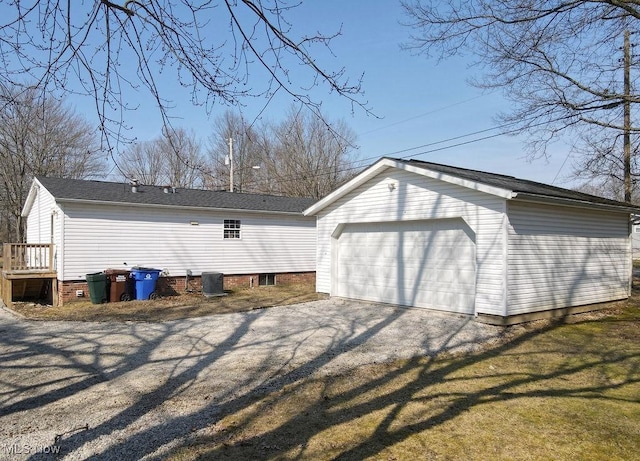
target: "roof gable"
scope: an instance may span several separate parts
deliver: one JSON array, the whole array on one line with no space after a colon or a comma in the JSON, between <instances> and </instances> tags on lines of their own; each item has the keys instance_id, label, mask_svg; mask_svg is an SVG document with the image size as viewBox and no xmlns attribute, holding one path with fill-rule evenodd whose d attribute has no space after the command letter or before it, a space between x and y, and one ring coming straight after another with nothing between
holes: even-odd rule
<instances>
[{"instance_id":1,"label":"roof gable","mask_svg":"<svg viewBox=\"0 0 640 461\"><path fill-rule=\"evenodd\" d=\"M54 197L57 202L85 202L169 207L223 209L228 210L301 214L303 210L314 203L314 199L243 193L179 188L171 189L167 194L164 187L140 185L137 192L132 192L131 184L123 183L43 177L37 177L36 180Z\"/></svg>"},{"instance_id":2,"label":"roof gable","mask_svg":"<svg viewBox=\"0 0 640 461\"><path fill-rule=\"evenodd\" d=\"M384 157L378 161L347 183L305 210L304 215L313 215L320 211L346 194L389 168L397 168L501 197L508 200L554 201L583 206L617 208L637 213L640 208L629 204L558 187L532 181L520 179L510 176L473 170L417 160L407 160Z\"/></svg>"}]
</instances>

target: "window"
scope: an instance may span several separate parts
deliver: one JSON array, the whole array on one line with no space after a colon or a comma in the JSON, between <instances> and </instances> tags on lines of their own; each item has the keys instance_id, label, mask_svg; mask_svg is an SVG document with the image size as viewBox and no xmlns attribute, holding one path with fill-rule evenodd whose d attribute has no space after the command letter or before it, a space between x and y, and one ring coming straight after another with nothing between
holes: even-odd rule
<instances>
[{"instance_id":1,"label":"window","mask_svg":"<svg viewBox=\"0 0 640 461\"><path fill-rule=\"evenodd\" d=\"M275 285L275 274L271 273L267 273L265 274L259 274L259 285L262 286Z\"/></svg>"},{"instance_id":2,"label":"window","mask_svg":"<svg viewBox=\"0 0 640 461\"><path fill-rule=\"evenodd\" d=\"M224 220L224 239L240 239L240 232L241 220Z\"/></svg>"}]
</instances>

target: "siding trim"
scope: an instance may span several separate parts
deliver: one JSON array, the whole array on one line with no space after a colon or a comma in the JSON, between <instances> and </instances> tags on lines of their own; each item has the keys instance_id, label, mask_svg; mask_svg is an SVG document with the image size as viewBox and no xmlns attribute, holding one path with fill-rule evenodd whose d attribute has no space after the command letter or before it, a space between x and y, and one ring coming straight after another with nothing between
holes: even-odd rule
<instances>
[{"instance_id":1,"label":"siding trim","mask_svg":"<svg viewBox=\"0 0 640 461\"><path fill-rule=\"evenodd\" d=\"M30 189L24 205L21 211L21 217L28 217L31 210L36 197L37 196L41 186L37 181L35 180Z\"/></svg>"},{"instance_id":2,"label":"siding trim","mask_svg":"<svg viewBox=\"0 0 640 461\"><path fill-rule=\"evenodd\" d=\"M509 201L505 200L503 205L502 228L501 226L502 236L502 253L503 261L502 272L503 284L502 307L502 315L507 316L508 311L509 289L509 224Z\"/></svg>"},{"instance_id":3,"label":"siding trim","mask_svg":"<svg viewBox=\"0 0 640 461\"><path fill-rule=\"evenodd\" d=\"M65 243L66 213L62 206L58 205L60 212L60 216L59 225L60 229L58 259L58 269L57 267L58 280L64 280L64 274L66 258Z\"/></svg>"},{"instance_id":4,"label":"siding trim","mask_svg":"<svg viewBox=\"0 0 640 461\"><path fill-rule=\"evenodd\" d=\"M632 293L633 277L633 242L632 238L633 226L633 221L630 214L630 217L628 225L628 251L630 256L628 259L628 273L630 274L627 293L630 298Z\"/></svg>"}]
</instances>

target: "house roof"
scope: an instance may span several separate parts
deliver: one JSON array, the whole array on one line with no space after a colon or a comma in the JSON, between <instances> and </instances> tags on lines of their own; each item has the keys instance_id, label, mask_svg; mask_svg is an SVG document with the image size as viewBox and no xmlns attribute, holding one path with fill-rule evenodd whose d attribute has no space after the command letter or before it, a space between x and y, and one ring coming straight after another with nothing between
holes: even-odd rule
<instances>
[{"instance_id":1,"label":"house roof","mask_svg":"<svg viewBox=\"0 0 640 461\"><path fill-rule=\"evenodd\" d=\"M36 177L37 181L53 195L58 202L94 202L139 205L198 208L287 213L300 213L314 203L315 199L286 197L269 195L231 192L176 188L175 192L165 193L163 187L143 185L138 186L138 192L133 193L131 184L100 181L69 179L46 177Z\"/></svg>"},{"instance_id":2,"label":"house roof","mask_svg":"<svg viewBox=\"0 0 640 461\"><path fill-rule=\"evenodd\" d=\"M636 213L640 212L640 207L621 202L576 191L510 176L416 160L408 160L383 157L356 177L306 210L304 215L310 215L314 214L357 187L388 168L398 168L485 192L502 197L509 200L521 200L551 202L561 202L568 204L619 209Z\"/></svg>"}]
</instances>

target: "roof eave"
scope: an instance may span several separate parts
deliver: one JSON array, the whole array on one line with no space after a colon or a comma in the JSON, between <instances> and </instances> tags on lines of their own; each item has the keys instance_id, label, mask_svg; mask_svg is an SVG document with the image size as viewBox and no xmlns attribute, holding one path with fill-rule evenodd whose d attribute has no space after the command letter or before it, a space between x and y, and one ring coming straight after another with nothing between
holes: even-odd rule
<instances>
[{"instance_id":1,"label":"roof eave","mask_svg":"<svg viewBox=\"0 0 640 461\"><path fill-rule=\"evenodd\" d=\"M306 216L314 215L329 205L375 176L382 171L389 167L394 166L392 161L386 158L382 158L352 179L302 212Z\"/></svg>"},{"instance_id":2,"label":"roof eave","mask_svg":"<svg viewBox=\"0 0 640 461\"><path fill-rule=\"evenodd\" d=\"M357 176L307 209L303 213L305 216L314 215L358 187L388 168L395 168L411 172L420 175L479 191L507 199L512 197L512 191L506 189L488 185L474 181L468 180L455 176L408 164L391 158L383 157Z\"/></svg>"},{"instance_id":3,"label":"roof eave","mask_svg":"<svg viewBox=\"0 0 640 461\"><path fill-rule=\"evenodd\" d=\"M28 216L35 201L38 192L41 186L38 180L34 178L28 194L23 207L21 211L21 217L26 217Z\"/></svg>"},{"instance_id":4,"label":"roof eave","mask_svg":"<svg viewBox=\"0 0 640 461\"><path fill-rule=\"evenodd\" d=\"M600 203L591 201L574 199L544 195L520 192L517 192L512 195L511 199L513 200L531 202L545 204L560 204L580 208L599 209L603 210L639 214L640 212L640 207L632 205L628 205L622 204L618 205L614 204Z\"/></svg>"},{"instance_id":5,"label":"roof eave","mask_svg":"<svg viewBox=\"0 0 640 461\"><path fill-rule=\"evenodd\" d=\"M126 202L110 201L85 199L63 198L56 198L56 202L61 203L97 204L117 206L122 206L152 208L176 209L187 210L226 212L242 212L247 213L270 214L287 215L302 216L302 212L266 210L235 208L211 207L204 207L177 205L156 204L144 203Z\"/></svg>"}]
</instances>

